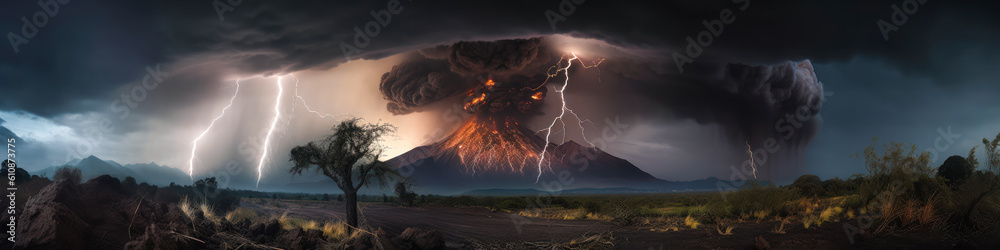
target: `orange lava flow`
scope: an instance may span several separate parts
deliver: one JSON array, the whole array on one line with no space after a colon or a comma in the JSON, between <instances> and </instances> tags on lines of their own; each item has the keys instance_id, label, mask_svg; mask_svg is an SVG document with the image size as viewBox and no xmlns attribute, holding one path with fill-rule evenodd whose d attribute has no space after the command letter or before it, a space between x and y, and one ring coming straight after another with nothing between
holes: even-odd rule
<instances>
[{"instance_id":1,"label":"orange lava flow","mask_svg":"<svg viewBox=\"0 0 1000 250\"><path fill-rule=\"evenodd\" d=\"M532 99L537 100L541 100L543 97L543 93L541 92L536 92L535 94L531 96Z\"/></svg>"},{"instance_id":2,"label":"orange lava flow","mask_svg":"<svg viewBox=\"0 0 1000 250\"><path fill-rule=\"evenodd\" d=\"M455 133L440 144L437 149L439 156L448 155L456 155L466 168L465 170L474 174L478 172L499 172L522 173L525 165L539 160L539 147L538 142L533 142L529 136L521 129L513 118L500 118L504 121L496 121L491 117L475 116L462 126Z\"/></svg>"}]
</instances>

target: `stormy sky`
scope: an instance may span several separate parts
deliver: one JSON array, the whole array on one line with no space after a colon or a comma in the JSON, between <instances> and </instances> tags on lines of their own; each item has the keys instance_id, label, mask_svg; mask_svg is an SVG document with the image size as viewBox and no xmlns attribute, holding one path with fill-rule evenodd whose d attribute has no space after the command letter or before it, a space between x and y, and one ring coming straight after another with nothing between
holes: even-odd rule
<instances>
[{"instance_id":1,"label":"stormy sky","mask_svg":"<svg viewBox=\"0 0 1000 250\"><path fill-rule=\"evenodd\" d=\"M936 153L935 166L952 154L964 155L982 139L1000 133L1000 82L995 72L1000 58L1000 18L993 13L1000 7L993 1L928 1L915 5L899 1L638 1L626 3L614 1L400 1L351 4L329 1L281 2L233 1L162 2L111 1L91 2L15 2L0 10L0 30L8 37L1 49L0 133L21 138L20 166L30 170L61 164L74 157L93 155L123 163L151 161L187 170L192 142L232 99L233 105L198 144L195 175L208 176L232 160L243 166L233 185L251 183L261 146L274 113L278 77L282 78L281 114L264 183L287 183L287 150L326 134L336 120L350 115L400 126L397 136L388 140L390 157L438 139L455 121L456 92L427 90L419 99L386 99L379 86L385 73L417 59L437 61L410 67L435 72L434 86L465 86L479 75L465 74L445 57L458 42L541 38L554 55L576 51L584 59L607 58L598 71L586 69L571 70L572 83L566 92L570 107L595 123L588 125L587 138L606 141L605 150L664 180L689 180L715 176L726 179L746 158L746 141L756 148L775 134L769 128L790 108L763 101L744 81L734 82L731 63L750 65L779 65L809 60L825 101L803 139L799 149L780 152L791 161L772 178L780 179L805 173L844 178L864 171L862 161L849 157L878 137L883 141L909 142ZM688 37L695 41L721 13L728 20L697 56L691 56ZM540 129L560 109L548 98L542 114L526 122L531 129ZM879 20L897 24L885 37ZM692 62L677 67L676 54L689 56ZM373 23L368 39L354 39ZM567 139L580 141L579 131L570 130ZM339 116L333 118L317 116L307 110Z\"/></svg>"}]
</instances>

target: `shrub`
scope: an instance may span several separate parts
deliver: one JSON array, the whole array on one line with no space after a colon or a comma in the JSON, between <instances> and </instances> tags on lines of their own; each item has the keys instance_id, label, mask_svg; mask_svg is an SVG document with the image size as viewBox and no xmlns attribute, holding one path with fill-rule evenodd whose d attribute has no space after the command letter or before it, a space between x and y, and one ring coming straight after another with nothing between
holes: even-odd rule
<instances>
[{"instance_id":1,"label":"shrub","mask_svg":"<svg viewBox=\"0 0 1000 250\"><path fill-rule=\"evenodd\" d=\"M945 178L948 184L953 186L962 183L972 175L974 171L974 166L963 157L961 156L955 155L946 159L942 165L938 169L937 176Z\"/></svg>"},{"instance_id":2,"label":"shrub","mask_svg":"<svg viewBox=\"0 0 1000 250\"><path fill-rule=\"evenodd\" d=\"M708 204L706 210L714 217L724 218L729 217L752 217L764 213L781 216L787 216L794 213L794 209L790 208L788 203L798 198L798 194L794 191L786 189L771 186L767 187L756 186L750 188L724 193L722 197Z\"/></svg>"},{"instance_id":3,"label":"shrub","mask_svg":"<svg viewBox=\"0 0 1000 250\"><path fill-rule=\"evenodd\" d=\"M847 181L837 178L833 178L822 182L821 187L823 191L823 196L829 197L844 196L851 195L857 191L857 184L851 181Z\"/></svg>"},{"instance_id":4,"label":"shrub","mask_svg":"<svg viewBox=\"0 0 1000 250\"><path fill-rule=\"evenodd\" d=\"M75 184L79 184L81 182L82 174L80 169L74 167L68 166L64 166L57 169L54 174L53 179L56 181L65 179L70 181Z\"/></svg>"},{"instance_id":5,"label":"shrub","mask_svg":"<svg viewBox=\"0 0 1000 250\"><path fill-rule=\"evenodd\" d=\"M600 204L593 201L586 201L583 206L586 213L599 213L601 210L601 206Z\"/></svg>"}]
</instances>

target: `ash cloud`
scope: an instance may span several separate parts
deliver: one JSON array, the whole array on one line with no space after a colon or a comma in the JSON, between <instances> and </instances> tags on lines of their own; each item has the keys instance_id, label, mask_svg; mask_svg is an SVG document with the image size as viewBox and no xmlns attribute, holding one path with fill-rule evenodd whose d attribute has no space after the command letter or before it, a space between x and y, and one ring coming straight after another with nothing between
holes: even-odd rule
<instances>
[{"instance_id":1,"label":"ash cloud","mask_svg":"<svg viewBox=\"0 0 1000 250\"><path fill-rule=\"evenodd\" d=\"M535 80L545 73L544 64L553 62L558 56L542 37L526 39L515 39L491 41L463 41L450 45L441 45L419 50L408 60L392 68L392 70L383 74L379 86L384 98L388 101L386 109L396 115L408 114L417 110L422 106L453 96L474 90L476 86L483 84L480 80L489 78L510 84L522 84Z\"/></svg>"},{"instance_id":2,"label":"ash cloud","mask_svg":"<svg viewBox=\"0 0 1000 250\"><path fill-rule=\"evenodd\" d=\"M461 93L471 87L473 83L448 70L449 65L447 61L437 60L420 60L415 62L407 62L394 66L392 70L382 75L379 88L385 99L389 101L386 106L387 110L396 115L411 113L421 106Z\"/></svg>"}]
</instances>

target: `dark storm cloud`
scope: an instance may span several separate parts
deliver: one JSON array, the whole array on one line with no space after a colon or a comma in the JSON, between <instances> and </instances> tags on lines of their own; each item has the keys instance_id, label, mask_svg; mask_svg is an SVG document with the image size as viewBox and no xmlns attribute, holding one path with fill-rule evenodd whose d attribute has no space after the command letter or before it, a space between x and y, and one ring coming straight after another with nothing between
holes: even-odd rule
<instances>
[{"instance_id":1,"label":"dark storm cloud","mask_svg":"<svg viewBox=\"0 0 1000 250\"><path fill-rule=\"evenodd\" d=\"M469 42L463 41L452 45L449 60L451 64L451 70L462 75L469 76L485 73L493 75L508 75L518 73L525 69L527 65L535 60L539 53L539 47L542 43L541 38L533 38L531 39L518 39L494 41L475 41Z\"/></svg>"},{"instance_id":2,"label":"dark storm cloud","mask_svg":"<svg viewBox=\"0 0 1000 250\"><path fill-rule=\"evenodd\" d=\"M928 1L885 41L875 22L892 17L892 4L901 4L902 0L872 1L861 0L839 1L735 1L725 0L693 1L584 1L553 25L546 17L547 10L559 14L562 1L399 1L402 11L386 16L387 1L365 1L359 4L338 1L264 2L245 1L220 15L210 1L111 1L93 2L71 1L15 54L6 41L0 47L3 60L0 64L0 110L24 110L45 117L108 109L111 103L142 80L146 67L160 65L172 75L123 122L116 122L116 134L144 128L145 117L157 117L160 122L180 124L189 121L191 107L231 91L221 87L237 76L270 75L310 69L324 70L346 61L344 44L359 49L350 59L377 59L417 49L428 60L449 60L452 44L464 41L489 41L560 34L599 39L620 47L644 51L643 56L655 59L642 61L607 61L600 70L632 81L622 88L641 92L646 99L657 100L677 115L708 123L726 124L735 140L754 133L761 110L784 110L767 104L763 95L749 95L719 79L702 79L726 74L724 63L771 64L809 59L818 64L841 62L860 57L886 62L885 71L897 70L914 78L927 77L942 85L970 84L970 67L988 73L997 58L995 27L1000 26L996 1ZM421 74L397 72L390 101L403 113L452 92L441 81L446 75L415 67ZM687 38L708 30L701 21L714 21L725 8L734 12L735 20L679 75L671 57L674 52L684 53L689 45ZM1 8L0 31L19 33L23 24L19 19L41 10L35 2L18 0ZM909 81L886 81L876 83L886 89L907 89ZM972 59L955 63L960 51L979 51ZM377 36L359 35L369 24L378 25ZM920 111L901 111L895 116L914 116ZM467 66L508 65L471 62ZM871 98L892 98L892 92ZM862 90L869 86L850 86ZM525 70L539 65L527 64ZM646 111L632 107L632 112Z\"/></svg>"},{"instance_id":3,"label":"dark storm cloud","mask_svg":"<svg viewBox=\"0 0 1000 250\"><path fill-rule=\"evenodd\" d=\"M573 11L553 25L546 17L546 12L559 13L561 1L400 1L397 14L385 15L388 1L367 1L357 5L334 1L310 2L245 2L219 14L210 2L72 2L62 6L58 14L15 54L10 47L3 49L3 89L14 96L0 103L1 109L20 109L46 116L103 106L110 94L124 83L141 79L144 66L159 64L169 65L179 58L202 58L218 61L211 67L233 69L242 74L270 74L334 66L345 61L343 43L361 50L350 58L376 59L404 51L467 40L493 40L512 37L529 37L558 33L604 40L616 45L657 50L668 64L671 52L683 50L688 44L685 38L706 30L701 21L717 19L723 9L733 10L735 18L696 61L778 62L789 59L811 59L815 62L847 59L862 53L887 58L912 72L927 74L929 52L942 45L923 42L926 28L945 18L960 18L955 27L996 27L999 19L988 10L995 10L996 1L952 2L928 2L885 42L875 22L890 18L892 5L900 1L832 1L820 2L784 1L716 1L691 2L638 1L627 3L607 1L588 1L573 7ZM41 10L35 2L20 2L3 9L2 31L19 32L22 25L20 18ZM367 24L379 25L378 32L363 46L355 42L357 26L363 33ZM978 44L989 31L965 39L965 43ZM216 88L208 83L202 83L200 88Z\"/></svg>"}]
</instances>

